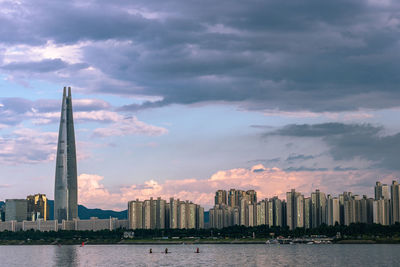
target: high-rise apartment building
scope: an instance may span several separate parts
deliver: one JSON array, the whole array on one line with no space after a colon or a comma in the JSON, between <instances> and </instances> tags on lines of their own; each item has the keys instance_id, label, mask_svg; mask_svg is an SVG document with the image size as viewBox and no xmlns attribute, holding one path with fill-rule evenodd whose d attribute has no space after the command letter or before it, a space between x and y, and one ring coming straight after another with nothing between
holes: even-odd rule
<instances>
[{"instance_id":1,"label":"high-rise apartment building","mask_svg":"<svg viewBox=\"0 0 400 267\"><path fill-rule=\"evenodd\" d=\"M196 205L196 229L203 229L204 227L204 208L199 205Z\"/></svg>"},{"instance_id":2,"label":"high-rise apartment building","mask_svg":"<svg viewBox=\"0 0 400 267\"><path fill-rule=\"evenodd\" d=\"M187 214L186 203L184 201L180 201L179 203L178 210L178 228L181 229L187 229Z\"/></svg>"},{"instance_id":3,"label":"high-rise apartment building","mask_svg":"<svg viewBox=\"0 0 400 267\"><path fill-rule=\"evenodd\" d=\"M388 225L390 224L390 213L391 209L390 200L388 199L382 198L378 200L374 200L373 205L373 222L377 224Z\"/></svg>"},{"instance_id":4,"label":"high-rise apartment building","mask_svg":"<svg viewBox=\"0 0 400 267\"><path fill-rule=\"evenodd\" d=\"M142 201L137 200L128 202L128 221L130 229L164 229L168 228L175 229L179 228L183 229L204 228L204 208L189 201L179 201L179 199L170 198L170 202L168 203L159 197L156 199L150 198L150 199Z\"/></svg>"},{"instance_id":5,"label":"high-rise apartment building","mask_svg":"<svg viewBox=\"0 0 400 267\"><path fill-rule=\"evenodd\" d=\"M268 204L268 200L266 199L267 200L263 200L258 203L257 204L256 215L257 213L257 225L266 225L268 220L267 216L268 214L266 213Z\"/></svg>"},{"instance_id":6,"label":"high-rise apartment building","mask_svg":"<svg viewBox=\"0 0 400 267\"><path fill-rule=\"evenodd\" d=\"M248 200L249 200L251 204L256 204L257 202L257 194L255 190L250 190L246 191L246 196Z\"/></svg>"},{"instance_id":7,"label":"high-rise apartment building","mask_svg":"<svg viewBox=\"0 0 400 267\"><path fill-rule=\"evenodd\" d=\"M224 190L218 190L217 192L216 190L215 199L215 205L224 204L226 205L227 203L227 192Z\"/></svg>"},{"instance_id":8,"label":"high-rise apartment building","mask_svg":"<svg viewBox=\"0 0 400 267\"><path fill-rule=\"evenodd\" d=\"M393 181L391 187L391 206L392 216L391 223L394 224L397 222L400 222L400 185L397 181Z\"/></svg>"},{"instance_id":9,"label":"high-rise apartment building","mask_svg":"<svg viewBox=\"0 0 400 267\"><path fill-rule=\"evenodd\" d=\"M178 228L178 211L179 199L175 200L174 198L170 198L169 207L169 226L171 229L175 229Z\"/></svg>"},{"instance_id":10,"label":"high-rise apartment building","mask_svg":"<svg viewBox=\"0 0 400 267\"><path fill-rule=\"evenodd\" d=\"M286 214L288 228L292 230L298 227L304 227L304 196L292 189L291 192L287 192L286 195L287 211L286 209L287 216Z\"/></svg>"},{"instance_id":11,"label":"high-rise apartment building","mask_svg":"<svg viewBox=\"0 0 400 267\"><path fill-rule=\"evenodd\" d=\"M158 229L165 229L165 224L166 218L165 214L166 208L166 201L161 199L159 196L156 201L156 217L155 228Z\"/></svg>"},{"instance_id":12,"label":"high-rise apartment building","mask_svg":"<svg viewBox=\"0 0 400 267\"><path fill-rule=\"evenodd\" d=\"M328 195L327 200L327 225L333 226L334 225L337 223L340 224L340 205L339 198Z\"/></svg>"},{"instance_id":13,"label":"high-rise apartment building","mask_svg":"<svg viewBox=\"0 0 400 267\"><path fill-rule=\"evenodd\" d=\"M304 228L308 229L312 228L312 202L310 197L306 198L304 198Z\"/></svg>"},{"instance_id":14,"label":"high-rise apartment building","mask_svg":"<svg viewBox=\"0 0 400 267\"><path fill-rule=\"evenodd\" d=\"M151 218L152 220L151 211L152 211L151 207L152 199L150 200L145 200L143 203L142 218L143 216L143 229L152 229Z\"/></svg>"},{"instance_id":15,"label":"high-rise apartment building","mask_svg":"<svg viewBox=\"0 0 400 267\"><path fill-rule=\"evenodd\" d=\"M143 202L138 200L134 201L129 201L128 204L128 214L129 228L132 229L142 229L143 227Z\"/></svg>"},{"instance_id":16,"label":"high-rise apartment building","mask_svg":"<svg viewBox=\"0 0 400 267\"><path fill-rule=\"evenodd\" d=\"M238 190L234 189L230 189L228 193L228 206L233 207L235 207L239 206L239 197Z\"/></svg>"},{"instance_id":17,"label":"high-rise apartment building","mask_svg":"<svg viewBox=\"0 0 400 267\"><path fill-rule=\"evenodd\" d=\"M389 186L386 184L382 184L381 182L377 181L374 189L375 193L375 200L378 200L383 198L386 199L390 199L390 195Z\"/></svg>"},{"instance_id":18,"label":"high-rise apartment building","mask_svg":"<svg viewBox=\"0 0 400 267\"><path fill-rule=\"evenodd\" d=\"M72 103L71 88L68 86L68 95L66 95L66 87L64 87L63 94L58 141L56 163L54 201L54 218L60 222L63 220L71 220L78 217L77 186L77 172L76 153L75 140L73 116Z\"/></svg>"},{"instance_id":19,"label":"high-rise apartment building","mask_svg":"<svg viewBox=\"0 0 400 267\"><path fill-rule=\"evenodd\" d=\"M317 189L316 191L311 194L311 210L312 224L312 228L314 228L319 227L322 223L326 223L326 198L325 194L321 192Z\"/></svg>"}]
</instances>

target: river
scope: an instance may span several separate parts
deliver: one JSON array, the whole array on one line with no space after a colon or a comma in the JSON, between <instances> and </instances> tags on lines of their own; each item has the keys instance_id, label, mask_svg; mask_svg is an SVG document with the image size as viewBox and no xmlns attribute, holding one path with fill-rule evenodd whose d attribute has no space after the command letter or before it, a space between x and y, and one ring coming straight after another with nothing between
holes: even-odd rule
<instances>
[{"instance_id":1,"label":"river","mask_svg":"<svg viewBox=\"0 0 400 267\"><path fill-rule=\"evenodd\" d=\"M376 245L352 244L308 245L304 244L284 245L203 245L87 245L83 247L77 246L54 246L50 245L36 246L0 246L0 266L51 266L68 267L83 266L87 267L94 266L222 266L356 266L400 266L400 245ZM168 255L163 253L166 247L169 251ZM200 254L194 253L199 247ZM150 247L154 253L149 253Z\"/></svg>"}]
</instances>

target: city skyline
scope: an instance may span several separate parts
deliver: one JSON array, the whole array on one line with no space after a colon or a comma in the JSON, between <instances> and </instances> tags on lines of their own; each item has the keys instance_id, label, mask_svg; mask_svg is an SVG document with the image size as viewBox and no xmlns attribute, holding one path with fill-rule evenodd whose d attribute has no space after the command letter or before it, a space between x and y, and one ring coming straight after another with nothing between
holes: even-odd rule
<instances>
[{"instance_id":1,"label":"city skyline","mask_svg":"<svg viewBox=\"0 0 400 267\"><path fill-rule=\"evenodd\" d=\"M317 189L337 195L345 190L372 196L375 180L388 184L400 177L398 154L400 150L400 108L398 84L398 68L399 20L396 15L400 8L396 1L351 1L320 4L316 1L303 1L283 4L279 1L209 2L173 1L169 3L141 1L108 2L95 0L88 3L40 1L36 6L25 0L20 1L0 0L0 19L2 26L0 38L0 199L22 198L39 192L54 200L54 168L57 156L57 140L60 112L60 96L65 83L74 89L74 112L77 156L78 203L93 208L123 210L131 199L147 199L154 196L188 199L207 208L212 207L215 190L228 187L257 190L259 197L278 196L282 199L291 188L308 195Z\"/></svg>"}]
</instances>

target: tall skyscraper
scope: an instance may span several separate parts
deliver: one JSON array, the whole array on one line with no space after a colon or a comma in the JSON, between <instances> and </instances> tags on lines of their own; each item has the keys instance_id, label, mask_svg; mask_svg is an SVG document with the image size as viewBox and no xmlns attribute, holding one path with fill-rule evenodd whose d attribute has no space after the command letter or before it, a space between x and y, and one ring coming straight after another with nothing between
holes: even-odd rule
<instances>
[{"instance_id":1,"label":"tall skyscraper","mask_svg":"<svg viewBox=\"0 0 400 267\"><path fill-rule=\"evenodd\" d=\"M66 95L66 88L64 86L61 112L56 163L55 182L55 190L54 197L55 195L54 208L54 218L60 222L63 220L71 220L78 217L77 190L77 170L76 155L75 140L72 105L71 88L68 86L68 95Z\"/></svg>"}]
</instances>

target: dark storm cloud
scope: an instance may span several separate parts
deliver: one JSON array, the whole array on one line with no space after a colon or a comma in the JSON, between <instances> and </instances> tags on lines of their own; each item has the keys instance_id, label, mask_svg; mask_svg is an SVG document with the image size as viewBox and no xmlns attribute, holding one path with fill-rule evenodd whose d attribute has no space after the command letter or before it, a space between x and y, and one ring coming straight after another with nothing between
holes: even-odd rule
<instances>
[{"instance_id":1,"label":"dark storm cloud","mask_svg":"<svg viewBox=\"0 0 400 267\"><path fill-rule=\"evenodd\" d=\"M363 125L355 124L331 123L324 123L322 124L316 124L312 125L308 124L303 124L299 125L295 124L285 126L282 128L267 134L269 135L293 136L298 137L326 137L331 136L359 134L375 135L383 129L380 127L373 126L369 124L361 124Z\"/></svg>"},{"instance_id":2,"label":"dark storm cloud","mask_svg":"<svg viewBox=\"0 0 400 267\"><path fill-rule=\"evenodd\" d=\"M220 101L235 103L245 109L254 110L274 109L286 110L338 111L365 108L375 109L398 106L400 57L399 49L400 11L399 4L395 2L385 5L375 4L371 1L350 0L326 1L313 0L285 1L272 0L226 1L98 1L83 2L79 1L21 1L8 6L0 3L0 8L7 11L0 14L0 43L8 45L18 44L43 45L50 40L59 45L83 42L83 63L103 72L95 79L79 73L81 69L75 65L75 85L91 91L123 95L142 95L162 98L158 101L123 106L122 110L133 110L158 107L176 103L181 104ZM9 63L8 69L24 71L32 67L29 62L22 63ZM47 62L40 70L45 71L63 68L62 62Z\"/></svg>"},{"instance_id":3,"label":"dark storm cloud","mask_svg":"<svg viewBox=\"0 0 400 267\"><path fill-rule=\"evenodd\" d=\"M372 167L394 170L400 170L398 158L398 154L400 150L400 133L392 135L383 135L383 127L375 126L368 124L353 124L331 123L324 123L311 125L306 124L300 125L288 125L278 130L266 134L265 137L276 135L297 138L319 138L325 142L329 148L329 154L336 160L346 161L358 158L372 162ZM344 170L340 167L336 167L335 170Z\"/></svg>"},{"instance_id":4,"label":"dark storm cloud","mask_svg":"<svg viewBox=\"0 0 400 267\"><path fill-rule=\"evenodd\" d=\"M311 155L296 154L292 154L285 160L290 161L302 161L312 159L316 158L315 157Z\"/></svg>"}]
</instances>

